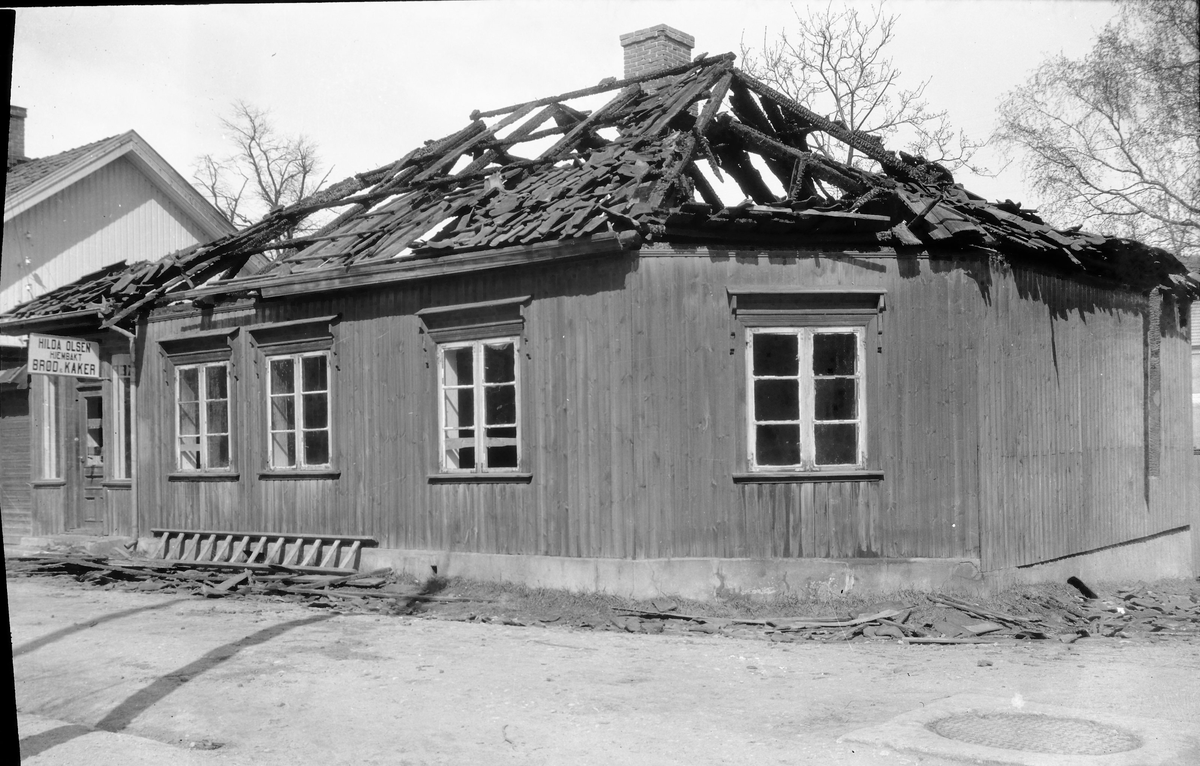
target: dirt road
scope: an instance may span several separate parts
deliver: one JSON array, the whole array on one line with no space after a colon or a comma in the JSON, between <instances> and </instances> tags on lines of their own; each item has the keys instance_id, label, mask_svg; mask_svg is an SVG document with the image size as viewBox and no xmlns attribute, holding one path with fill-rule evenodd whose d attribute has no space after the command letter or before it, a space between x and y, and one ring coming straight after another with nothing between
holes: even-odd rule
<instances>
[{"instance_id":1,"label":"dirt road","mask_svg":"<svg viewBox=\"0 0 1200 766\"><path fill-rule=\"evenodd\" d=\"M647 635L465 623L414 617L348 615L267 600L212 600L89 588L57 579L17 578L8 585L18 708L22 715L25 764L80 763L80 743L94 728L167 744L182 763L331 764L827 764L932 763L927 757L837 741L844 734L963 692L1095 711L1165 719L1194 732L1200 720L1200 642L1098 639L953 646L902 645L889 641L785 644L711 636ZM124 763L136 763L133 745L125 745Z\"/></svg>"}]
</instances>

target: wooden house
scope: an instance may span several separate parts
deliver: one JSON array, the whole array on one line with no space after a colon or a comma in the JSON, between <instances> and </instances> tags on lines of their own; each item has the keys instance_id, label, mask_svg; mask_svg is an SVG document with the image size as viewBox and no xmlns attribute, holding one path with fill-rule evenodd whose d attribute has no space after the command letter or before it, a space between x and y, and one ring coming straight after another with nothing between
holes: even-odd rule
<instances>
[{"instance_id":1,"label":"wooden house","mask_svg":"<svg viewBox=\"0 0 1200 766\"><path fill-rule=\"evenodd\" d=\"M468 127L272 216L240 234L191 251L169 271L108 290L102 324L136 333L138 535L185 531L215 559L245 560L251 533L296 534L292 562L320 562L340 541L370 537L363 564L645 596L931 588L984 589L1019 580L1192 574L1190 305L1198 286L1171 254L1135 242L1054 229L1017 204L988 202L961 188L945 169L836 125L736 69L732 54L690 60L690 37L661 26L624 41L676 59L631 55L651 69L591 88L472 115ZM805 138L816 130L857 149L876 169L864 171L820 155ZM281 240L294 223L325 209L337 217L313 235ZM246 259L272 248L283 253L259 274L236 274ZM18 310L9 324L69 311L68 302Z\"/></svg>"},{"instance_id":2,"label":"wooden house","mask_svg":"<svg viewBox=\"0 0 1200 766\"><path fill-rule=\"evenodd\" d=\"M129 334L116 330L97 331L97 304L40 325L35 321L0 336L0 506L5 540L64 532L131 535L133 531L132 363ZM10 117L0 282L0 313L57 294L99 271L124 268L124 263L158 259L165 253L231 233L235 229L134 131L34 160L24 155L26 109L12 106ZM103 344L100 377L85 379L27 374L24 332L46 330L81 333Z\"/></svg>"}]
</instances>

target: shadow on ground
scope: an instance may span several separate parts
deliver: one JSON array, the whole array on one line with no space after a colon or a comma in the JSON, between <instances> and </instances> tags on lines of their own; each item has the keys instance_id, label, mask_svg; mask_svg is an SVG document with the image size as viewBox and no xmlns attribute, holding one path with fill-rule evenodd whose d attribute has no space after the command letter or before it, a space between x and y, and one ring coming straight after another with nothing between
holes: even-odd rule
<instances>
[{"instance_id":1,"label":"shadow on ground","mask_svg":"<svg viewBox=\"0 0 1200 766\"><path fill-rule=\"evenodd\" d=\"M20 740L21 760L30 758L44 751L95 730L114 732L121 732L139 715L149 709L185 683L228 660L244 649L265 643L289 631L329 619L334 615L319 615L268 627L230 643L215 648L196 660L159 678L120 703L92 728L79 725L66 725ZM143 611L151 606L113 614L110 619L135 611Z\"/></svg>"}]
</instances>

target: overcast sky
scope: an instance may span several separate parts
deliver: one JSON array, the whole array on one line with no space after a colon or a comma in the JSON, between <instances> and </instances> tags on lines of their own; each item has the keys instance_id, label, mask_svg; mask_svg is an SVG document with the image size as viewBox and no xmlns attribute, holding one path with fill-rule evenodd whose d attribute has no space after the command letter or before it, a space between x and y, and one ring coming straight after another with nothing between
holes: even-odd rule
<instances>
[{"instance_id":1,"label":"overcast sky","mask_svg":"<svg viewBox=\"0 0 1200 766\"><path fill-rule=\"evenodd\" d=\"M134 129L187 178L198 155L227 153L218 118L234 99L243 99L271 111L279 128L315 139L335 180L386 164L424 142L464 127L470 113L589 86L622 72L620 34L665 22L696 37L696 54L737 51L741 39L760 42L764 31L794 22L791 3L772 0L706 2L476 0L472 2L53 8L17 9L12 88L12 103L27 108L26 153L40 157ZM1048 54L1082 55L1117 8L1108 2L1061 0L889 0L887 8L900 16L892 56L910 88L931 77L926 95L932 106L948 109L953 123L979 137L992 130L997 101ZM994 180L958 174L965 186L987 197L1037 203L1024 189L1016 163ZM985 162L999 168L1001 160L987 155Z\"/></svg>"}]
</instances>

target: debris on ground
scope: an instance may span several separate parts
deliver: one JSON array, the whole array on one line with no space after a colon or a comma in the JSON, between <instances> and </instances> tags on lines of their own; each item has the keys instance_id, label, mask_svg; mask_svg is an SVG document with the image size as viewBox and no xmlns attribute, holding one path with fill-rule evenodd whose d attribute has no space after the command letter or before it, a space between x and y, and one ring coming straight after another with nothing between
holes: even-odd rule
<instances>
[{"instance_id":1,"label":"debris on ground","mask_svg":"<svg viewBox=\"0 0 1200 766\"><path fill-rule=\"evenodd\" d=\"M191 567L180 564L133 558L110 559L94 556L43 554L6 559L8 574L43 575L68 575L80 582L107 588L172 593L185 593L212 598L236 597L250 595L281 597L320 607L338 606L341 610L409 612L419 603L470 600L436 594L445 586L443 581L432 580L420 586L406 586L395 581L391 568L340 576L318 575L290 570L286 567L272 567L269 573L229 567Z\"/></svg>"},{"instance_id":2,"label":"debris on ground","mask_svg":"<svg viewBox=\"0 0 1200 766\"><path fill-rule=\"evenodd\" d=\"M567 625L577 628L655 634L710 634L784 642L813 641L889 640L913 644L974 644L1016 640L1053 640L1069 644L1084 638L1200 637L1200 589L1195 582L1154 589L1144 584L1097 593L1074 576L1064 585L1032 586L1003 593L980 602L949 594L907 592L902 600L831 604L794 602L779 610L795 613L765 616L736 613L761 611L762 605L723 605L692 601L684 612L678 601L663 597L640 603L605 595L543 592L510 585L432 578L425 581L405 580L388 568L346 575L320 575L273 565L269 571L207 566L195 567L126 555L110 558L69 551L6 558L8 575L67 576L91 586L166 593L181 593L210 598L268 598L341 611L423 615L441 619L523 626Z\"/></svg>"}]
</instances>

